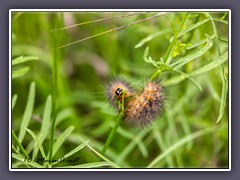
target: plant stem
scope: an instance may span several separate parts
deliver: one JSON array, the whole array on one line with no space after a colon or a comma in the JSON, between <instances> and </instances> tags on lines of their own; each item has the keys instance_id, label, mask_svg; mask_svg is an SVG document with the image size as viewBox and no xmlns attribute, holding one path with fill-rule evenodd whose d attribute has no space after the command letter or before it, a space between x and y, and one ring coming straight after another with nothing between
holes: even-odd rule
<instances>
[{"instance_id":1,"label":"plant stem","mask_svg":"<svg viewBox=\"0 0 240 180\"><path fill-rule=\"evenodd\" d=\"M118 127L123 117L124 113L122 112L121 112L117 119L117 120L109 136L108 137L108 138L104 146L102 152L102 154L103 156L110 145L113 138L116 133Z\"/></svg>"},{"instance_id":2,"label":"plant stem","mask_svg":"<svg viewBox=\"0 0 240 180\"><path fill-rule=\"evenodd\" d=\"M125 102L124 103L125 93L127 92L123 91L122 98L121 107L121 111L113 128L110 134L109 135L107 140L104 146L102 152L102 154L103 156L110 145L113 138L116 133L118 127L124 116L124 112Z\"/></svg>"}]
</instances>

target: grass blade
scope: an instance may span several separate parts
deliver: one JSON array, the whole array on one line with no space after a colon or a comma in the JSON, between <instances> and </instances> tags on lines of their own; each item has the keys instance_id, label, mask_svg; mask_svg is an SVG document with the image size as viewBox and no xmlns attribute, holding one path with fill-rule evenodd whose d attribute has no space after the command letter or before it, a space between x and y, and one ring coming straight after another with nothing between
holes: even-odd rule
<instances>
[{"instance_id":1,"label":"grass blade","mask_svg":"<svg viewBox=\"0 0 240 180\"><path fill-rule=\"evenodd\" d=\"M148 168L152 168L159 162L169 154L174 151L179 147L188 142L193 140L194 139L204 135L211 132L214 129L212 128L206 128L208 129L201 130L187 136L183 138L171 146L167 149L161 154L159 155L155 158L153 160L147 167Z\"/></svg>"},{"instance_id":2,"label":"grass blade","mask_svg":"<svg viewBox=\"0 0 240 180\"><path fill-rule=\"evenodd\" d=\"M224 77L224 67L222 66L221 74L222 82L223 82L222 87L221 102L220 106L219 115L217 121L217 123L220 122L221 118L222 119L224 112L224 110L225 108L228 95L228 79Z\"/></svg>"},{"instance_id":3,"label":"grass blade","mask_svg":"<svg viewBox=\"0 0 240 180\"><path fill-rule=\"evenodd\" d=\"M65 159L76 153L84 148L89 142L90 141L85 141L87 142L84 142L80 145L76 147L76 148L69 152L65 155L63 155L65 156L59 159L62 159L64 158ZM57 163L59 162L57 161L52 164L53 165Z\"/></svg>"},{"instance_id":4,"label":"grass blade","mask_svg":"<svg viewBox=\"0 0 240 180\"><path fill-rule=\"evenodd\" d=\"M108 162L96 162L92 163L88 163L74 166L70 166L60 167L56 167L59 168L95 168L108 166L112 166L112 164Z\"/></svg>"},{"instance_id":5,"label":"grass blade","mask_svg":"<svg viewBox=\"0 0 240 180\"><path fill-rule=\"evenodd\" d=\"M42 125L40 131L40 141L43 142L47 136L49 132L50 124L52 109L52 100L51 95L49 95L46 101L45 107L44 110Z\"/></svg>"},{"instance_id":6,"label":"grass blade","mask_svg":"<svg viewBox=\"0 0 240 180\"><path fill-rule=\"evenodd\" d=\"M200 21L197 23L189 26L185 29L179 32L178 37L178 38L182 36L184 34L196 28L209 21L211 19L207 18L209 19L205 19L201 21Z\"/></svg>"},{"instance_id":7,"label":"grass blade","mask_svg":"<svg viewBox=\"0 0 240 180\"><path fill-rule=\"evenodd\" d=\"M205 66L198 69L189 74L191 76L195 76L206 72L219 66L228 60L228 52L224 53L222 57L218 60L213 61Z\"/></svg>"},{"instance_id":8,"label":"grass blade","mask_svg":"<svg viewBox=\"0 0 240 180\"><path fill-rule=\"evenodd\" d=\"M74 128L75 127L71 126L69 127L62 133L54 144L53 148L53 152L52 157L54 157L54 156L59 149L66 139L72 132L74 129Z\"/></svg>"},{"instance_id":9,"label":"grass blade","mask_svg":"<svg viewBox=\"0 0 240 180\"><path fill-rule=\"evenodd\" d=\"M12 153L12 157L17 160L23 162L25 164L30 165L35 168L45 168L45 167L33 161L29 160L29 161L25 159L21 156L14 153Z\"/></svg>"},{"instance_id":10,"label":"grass blade","mask_svg":"<svg viewBox=\"0 0 240 180\"><path fill-rule=\"evenodd\" d=\"M175 66L176 69L178 69L186 64L191 61L201 56L211 48L213 44L212 40L210 36L206 34L207 38L207 45L206 43L205 47L201 48L199 51L195 52L192 53L182 58L181 58L177 61L173 63L172 62L172 66Z\"/></svg>"},{"instance_id":11,"label":"grass blade","mask_svg":"<svg viewBox=\"0 0 240 180\"><path fill-rule=\"evenodd\" d=\"M38 60L38 58L34 56L29 56L23 57L25 56L21 56L13 60L12 61L12 65L15 65L27 62L29 61Z\"/></svg>"},{"instance_id":12,"label":"grass blade","mask_svg":"<svg viewBox=\"0 0 240 180\"><path fill-rule=\"evenodd\" d=\"M42 155L42 157L46 159L46 156L42 145L39 139L34 132L29 129L26 129L29 134L30 134L37 144L39 148Z\"/></svg>"},{"instance_id":13,"label":"grass blade","mask_svg":"<svg viewBox=\"0 0 240 180\"><path fill-rule=\"evenodd\" d=\"M155 38L169 33L173 31L170 29L165 29L167 30L163 30L163 31L152 34L143 39L138 43L136 44L134 48L136 49L137 48L141 47L148 42Z\"/></svg>"},{"instance_id":14,"label":"grass blade","mask_svg":"<svg viewBox=\"0 0 240 180\"><path fill-rule=\"evenodd\" d=\"M22 120L22 121L19 134L19 141L22 142L26 133L26 128L27 128L30 121L34 106L35 98L36 87L35 82L32 82L29 89L29 93L27 101L27 105L26 105Z\"/></svg>"},{"instance_id":15,"label":"grass blade","mask_svg":"<svg viewBox=\"0 0 240 180\"><path fill-rule=\"evenodd\" d=\"M17 101L18 96L19 95L15 94L14 95L12 98L12 111Z\"/></svg>"},{"instance_id":16,"label":"grass blade","mask_svg":"<svg viewBox=\"0 0 240 180\"><path fill-rule=\"evenodd\" d=\"M99 157L109 163L114 167L116 168L120 168L118 165L111 161L107 158L101 154L96 150L88 144L86 144L88 147L90 149ZM87 142L85 141L80 137L79 137L83 142Z\"/></svg>"},{"instance_id":17,"label":"grass blade","mask_svg":"<svg viewBox=\"0 0 240 180\"><path fill-rule=\"evenodd\" d=\"M28 153L27 153L18 139L16 135L12 129L12 136L15 141L22 152L25 156L26 158L30 158L29 157Z\"/></svg>"},{"instance_id":18,"label":"grass blade","mask_svg":"<svg viewBox=\"0 0 240 180\"><path fill-rule=\"evenodd\" d=\"M12 79L20 77L27 73L30 69L30 67L26 66L28 67L24 67L17 70L12 71Z\"/></svg>"}]
</instances>

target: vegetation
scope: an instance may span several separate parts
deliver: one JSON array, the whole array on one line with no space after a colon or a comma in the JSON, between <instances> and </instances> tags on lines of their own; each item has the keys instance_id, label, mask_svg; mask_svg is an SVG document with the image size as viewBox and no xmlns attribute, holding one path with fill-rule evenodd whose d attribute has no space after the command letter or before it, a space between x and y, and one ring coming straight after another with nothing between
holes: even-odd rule
<instances>
[{"instance_id":1,"label":"vegetation","mask_svg":"<svg viewBox=\"0 0 240 180\"><path fill-rule=\"evenodd\" d=\"M228 144L229 139L228 98L228 12L136 12L132 13L128 12L12 12L12 168L229 168ZM130 129L117 124L121 121L121 115L107 103L104 91L105 86L109 79L123 77L132 83L134 87L140 91L146 82L150 80L159 79L165 88L166 101L163 113L153 124L143 129Z\"/></svg>"}]
</instances>

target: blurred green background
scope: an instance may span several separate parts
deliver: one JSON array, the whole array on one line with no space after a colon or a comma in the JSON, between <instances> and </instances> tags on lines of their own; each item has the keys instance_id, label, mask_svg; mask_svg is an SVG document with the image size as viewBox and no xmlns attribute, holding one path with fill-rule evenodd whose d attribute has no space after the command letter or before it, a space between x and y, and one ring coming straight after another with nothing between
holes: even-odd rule
<instances>
[{"instance_id":1,"label":"blurred green background","mask_svg":"<svg viewBox=\"0 0 240 180\"><path fill-rule=\"evenodd\" d=\"M166 103L164 111L154 124L141 130L133 130L120 126L105 156L120 167L141 168L149 167L160 168L228 168L229 155L228 146L228 67L227 57L228 51L228 12L191 12L187 14L183 12L168 12L152 19L158 12L134 13L130 16L130 12L12 12L12 59L31 56L29 61L12 66L12 96L17 95L17 100L12 113L12 128L17 136L20 132L24 113L28 99L30 83L34 81L36 85L36 92L33 111L27 128L38 134L42 125L45 103L48 96L56 93L56 97L52 97L53 105L51 120L56 116L56 128L54 132L54 142L71 125L74 129L60 145L53 158L58 159L82 143L81 139L88 140L91 147L100 153L117 117L117 112L109 106L104 92L106 83L112 78L123 77L133 84L136 89L140 90L148 80L158 69L154 64L167 57L171 60L169 65L173 69L167 69L158 75L166 90ZM85 147L70 157L80 157L80 161L74 165L85 164L99 161L99 156L87 147ZM21 143L23 147L32 158L34 146L34 141L30 134L26 133ZM59 47L117 27L123 28L61 48ZM90 23L54 31L59 28L100 19L127 15L129 16ZM50 148L50 122L46 128L49 133L42 143L46 155ZM14 158L12 162L14 168L33 167ZM14 152L21 154L15 142L13 142ZM69 163L62 163L52 167L73 165ZM146 18L150 19L134 24L130 24ZM194 80L195 84L191 82L186 74ZM154 62L148 62L149 55ZM196 132L202 134L195 138ZM183 63L182 67L173 66ZM174 42L174 34L178 38ZM41 157L40 151L36 157ZM53 83L57 78L57 84ZM201 86L201 92L197 86Z\"/></svg>"}]
</instances>

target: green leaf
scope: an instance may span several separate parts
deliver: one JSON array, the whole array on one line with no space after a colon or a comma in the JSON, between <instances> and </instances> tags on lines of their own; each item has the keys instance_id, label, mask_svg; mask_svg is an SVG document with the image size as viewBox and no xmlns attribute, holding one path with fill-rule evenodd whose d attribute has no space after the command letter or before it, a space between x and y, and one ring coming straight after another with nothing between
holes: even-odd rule
<instances>
[{"instance_id":1,"label":"green leaf","mask_svg":"<svg viewBox=\"0 0 240 180\"><path fill-rule=\"evenodd\" d=\"M33 56L29 56L23 57L25 56L22 56L18 57L13 60L12 61L12 65L15 65L27 62L29 61L38 60L38 57Z\"/></svg>"},{"instance_id":2,"label":"green leaf","mask_svg":"<svg viewBox=\"0 0 240 180\"><path fill-rule=\"evenodd\" d=\"M215 128L206 128L208 129L201 130L191 134L185 137L178 141L167 149L162 153L160 154L155 158L151 161L147 167L148 168L152 168L164 158L171 153L181 146L194 139L204 135L208 133L213 132L211 131Z\"/></svg>"},{"instance_id":3,"label":"green leaf","mask_svg":"<svg viewBox=\"0 0 240 180\"><path fill-rule=\"evenodd\" d=\"M69 127L62 133L54 144L53 149L53 153L52 157L54 157L54 156L59 149L66 139L72 132L74 129L74 128L75 127L71 126Z\"/></svg>"},{"instance_id":4,"label":"green leaf","mask_svg":"<svg viewBox=\"0 0 240 180\"><path fill-rule=\"evenodd\" d=\"M182 36L184 34L196 28L209 21L211 19L207 18L209 19L205 19L201 21L200 21L197 23L189 26L185 29L179 32L178 37L177 35L178 38Z\"/></svg>"},{"instance_id":5,"label":"green leaf","mask_svg":"<svg viewBox=\"0 0 240 180\"><path fill-rule=\"evenodd\" d=\"M65 159L76 153L84 148L89 142L90 141L85 141L87 142L84 142L80 145L75 148L71 151L66 154L61 158L59 160L64 158ZM57 163L59 162L57 161L52 164L53 165Z\"/></svg>"},{"instance_id":6,"label":"green leaf","mask_svg":"<svg viewBox=\"0 0 240 180\"><path fill-rule=\"evenodd\" d=\"M221 74L222 82L223 82L222 86L221 101L218 119L217 118L217 123L220 122L221 118L222 119L224 112L224 110L225 108L228 95L228 79L226 78L224 78L224 68L222 65L221 69L222 67Z\"/></svg>"},{"instance_id":7,"label":"green leaf","mask_svg":"<svg viewBox=\"0 0 240 180\"><path fill-rule=\"evenodd\" d=\"M157 37L160 36L164 35L171 32L173 30L169 29L165 29L167 30L163 30L163 31L152 34L143 39L137 44L136 43L135 48L137 48L141 47L148 42Z\"/></svg>"},{"instance_id":8,"label":"green leaf","mask_svg":"<svg viewBox=\"0 0 240 180\"><path fill-rule=\"evenodd\" d=\"M228 60L228 52L225 52L219 60L217 60L213 61L205 66L198 69L189 74L191 76L195 76L211 70L219 66Z\"/></svg>"},{"instance_id":9,"label":"green leaf","mask_svg":"<svg viewBox=\"0 0 240 180\"><path fill-rule=\"evenodd\" d=\"M121 168L119 166L110 160L106 157L101 154L96 150L88 144L86 144L88 147L90 149L99 157L109 163L114 167L117 168ZM79 135L79 137L82 141L86 143L85 139L84 141Z\"/></svg>"},{"instance_id":10,"label":"green leaf","mask_svg":"<svg viewBox=\"0 0 240 180\"><path fill-rule=\"evenodd\" d=\"M70 166L58 167L56 168L91 168L104 167L108 166L112 167L112 164L108 162L95 162L91 163L88 163L74 166Z\"/></svg>"},{"instance_id":11,"label":"green leaf","mask_svg":"<svg viewBox=\"0 0 240 180\"><path fill-rule=\"evenodd\" d=\"M27 73L30 69L30 67L26 66L28 67L24 67L17 70L12 71L12 77L13 79L16 78L20 77Z\"/></svg>"},{"instance_id":12,"label":"green leaf","mask_svg":"<svg viewBox=\"0 0 240 180\"><path fill-rule=\"evenodd\" d=\"M42 124L40 131L40 141L43 142L47 136L49 132L50 128L51 115L52 111L52 99L50 94L47 98L45 105Z\"/></svg>"},{"instance_id":13,"label":"green leaf","mask_svg":"<svg viewBox=\"0 0 240 180\"><path fill-rule=\"evenodd\" d=\"M19 137L19 141L22 142L26 133L26 128L27 128L30 121L34 106L35 98L36 87L35 82L32 82L30 86L29 91L27 102L27 104L25 108L23 116L22 121L20 128L19 136L17 137Z\"/></svg>"},{"instance_id":14,"label":"green leaf","mask_svg":"<svg viewBox=\"0 0 240 180\"><path fill-rule=\"evenodd\" d=\"M42 157L46 159L46 156L42 145L39 139L34 132L29 129L26 129L27 131L33 138L37 144L39 148L42 155Z\"/></svg>"},{"instance_id":15,"label":"green leaf","mask_svg":"<svg viewBox=\"0 0 240 180\"><path fill-rule=\"evenodd\" d=\"M201 56L212 47L213 43L212 44L212 40L210 36L206 34L207 40L207 45L206 43L205 47L201 48L199 51L195 52L192 53L182 58L181 58L177 61L171 64L173 67L174 65L176 69L178 69L186 64L191 61Z\"/></svg>"},{"instance_id":16,"label":"green leaf","mask_svg":"<svg viewBox=\"0 0 240 180\"><path fill-rule=\"evenodd\" d=\"M18 96L19 95L15 94L14 95L12 98L12 111L17 101Z\"/></svg>"},{"instance_id":17,"label":"green leaf","mask_svg":"<svg viewBox=\"0 0 240 180\"><path fill-rule=\"evenodd\" d=\"M12 138L13 138L20 149L27 159L28 157L29 159L29 156L25 149L23 148L22 144L21 144L13 130L12 131Z\"/></svg>"},{"instance_id":18,"label":"green leaf","mask_svg":"<svg viewBox=\"0 0 240 180\"><path fill-rule=\"evenodd\" d=\"M29 162L28 160L25 159L27 158L24 158L21 156L14 153L12 153L12 157L17 160L23 162L25 164L31 165L32 167L37 168L45 168L45 167L33 161L32 162L29 158Z\"/></svg>"}]
</instances>

